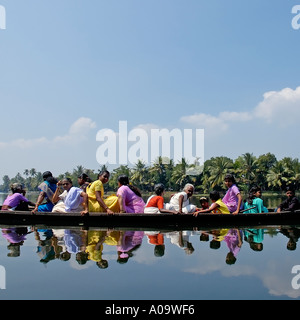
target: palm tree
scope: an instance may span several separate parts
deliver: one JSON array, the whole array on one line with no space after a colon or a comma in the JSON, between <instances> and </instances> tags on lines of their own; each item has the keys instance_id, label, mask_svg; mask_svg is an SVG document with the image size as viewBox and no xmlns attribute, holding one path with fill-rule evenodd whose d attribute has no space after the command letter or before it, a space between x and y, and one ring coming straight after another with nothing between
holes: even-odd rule
<instances>
[{"instance_id":1,"label":"palm tree","mask_svg":"<svg viewBox=\"0 0 300 320\"><path fill-rule=\"evenodd\" d=\"M170 163L169 159L165 159L160 156L154 161L154 162L152 166L150 167L149 172L151 175L151 180L153 185L156 183L163 183L166 187L167 181L167 170L168 162Z\"/></svg>"},{"instance_id":2,"label":"palm tree","mask_svg":"<svg viewBox=\"0 0 300 320\"><path fill-rule=\"evenodd\" d=\"M258 157L257 162L258 162L257 177L257 184L264 190L266 190L268 186L267 178L266 178L269 171L275 164L277 161L277 160L274 154L268 153Z\"/></svg>"},{"instance_id":3,"label":"palm tree","mask_svg":"<svg viewBox=\"0 0 300 320\"><path fill-rule=\"evenodd\" d=\"M27 178L29 175L29 170L27 169L24 170L24 174Z\"/></svg>"},{"instance_id":4,"label":"palm tree","mask_svg":"<svg viewBox=\"0 0 300 320\"><path fill-rule=\"evenodd\" d=\"M206 185L206 189L210 190L216 188L222 189L223 187L225 175L233 171L233 160L227 157L223 156L220 157L218 157L210 159L210 161L205 162L204 169L205 178L204 176L204 182Z\"/></svg>"},{"instance_id":5,"label":"palm tree","mask_svg":"<svg viewBox=\"0 0 300 320\"><path fill-rule=\"evenodd\" d=\"M286 171L282 161L278 161L269 171L269 172L267 175L268 186L274 187L274 188L278 190L279 189L284 190L286 187L288 180L286 176L285 177Z\"/></svg>"},{"instance_id":6,"label":"palm tree","mask_svg":"<svg viewBox=\"0 0 300 320\"><path fill-rule=\"evenodd\" d=\"M146 189L150 190L152 188L149 188L150 183L148 179L149 174L148 173L148 169L146 165L143 161L139 159L132 170L131 182L141 189L142 190L146 188Z\"/></svg>"},{"instance_id":7,"label":"palm tree","mask_svg":"<svg viewBox=\"0 0 300 320\"><path fill-rule=\"evenodd\" d=\"M242 155L241 160L241 165L240 170L242 183L246 184L247 190L249 190L251 184L257 183L256 179L258 170L258 162L256 157L251 153L246 153Z\"/></svg>"},{"instance_id":8,"label":"palm tree","mask_svg":"<svg viewBox=\"0 0 300 320\"><path fill-rule=\"evenodd\" d=\"M114 191L117 190L118 186L118 180L117 180L120 175L124 174L130 177L131 171L128 165L121 165L120 167L116 168L111 172L110 179L108 183L109 189Z\"/></svg>"},{"instance_id":9,"label":"palm tree","mask_svg":"<svg viewBox=\"0 0 300 320\"><path fill-rule=\"evenodd\" d=\"M81 165L79 165L74 169L73 170L73 174L72 174L75 179L75 177L77 178L83 173L85 172L85 168Z\"/></svg>"},{"instance_id":10,"label":"palm tree","mask_svg":"<svg viewBox=\"0 0 300 320\"><path fill-rule=\"evenodd\" d=\"M29 172L31 176L31 177L35 177L37 174L37 173L36 169L32 168L32 170L31 168Z\"/></svg>"},{"instance_id":11,"label":"palm tree","mask_svg":"<svg viewBox=\"0 0 300 320\"><path fill-rule=\"evenodd\" d=\"M300 183L300 164L298 159L294 159L293 162L293 182L296 189L297 190L299 189Z\"/></svg>"},{"instance_id":12,"label":"palm tree","mask_svg":"<svg viewBox=\"0 0 300 320\"><path fill-rule=\"evenodd\" d=\"M177 185L179 189L182 189L186 183L191 182L190 177L188 173L188 168L190 167L185 158L182 158L181 162L176 165L175 166L171 176L171 178L175 184L176 185Z\"/></svg>"},{"instance_id":13,"label":"palm tree","mask_svg":"<svg viewBox=\"0 0 300 320\"><path fill-rule=\"evenodd\" d=\"M3 177L3 181L2 190L4 192L8 192L10 188L10 179L8 175L4 175Z\"/></svg>"}]
</instances>

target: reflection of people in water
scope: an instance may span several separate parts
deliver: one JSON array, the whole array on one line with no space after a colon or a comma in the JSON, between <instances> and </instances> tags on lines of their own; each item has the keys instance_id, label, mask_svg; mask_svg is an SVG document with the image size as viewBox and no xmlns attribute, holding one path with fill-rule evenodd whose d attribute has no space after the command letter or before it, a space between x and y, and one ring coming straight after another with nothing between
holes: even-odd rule
<instances>
[{"instance_id":1,"label":"reflection of people in water","mask_svg":"<svg viewBox=\"0 0 300 320\"><path fill-rule=\"evenodd\" d=\"M65 243L67 250L70 254L75 254L76 260L79 264L83 265L84 264L88 261L88 255L86 251L87 239L87 231L78 230L66 229L64 233L64 237Z\"/></svg>"},{"instance_id":2,"label":"reflection of people in water","mask_svg":"<svg viewBox=\"0 0 300 320\"><path fill-rule=\"evenodd\" d=\"M238 254L242 245L242 238L243 234L241 230L235 229L230 229L226 235L225 234L224 240L226 243L230 251L228 253L226 257L226 263L230 265L235 263L236 261L237 254Z\"/></svg>"},{"instance_id":3,"label":"reflection of people in water","mask_svg":"<svg viewBox=\"0 0 300 320\"><path fill-rule=\"evenodd\" d=\"M164 235L158 231L152 231L154 232L149 231L147 232L146 230L145 235L147 235L148 241L148 243L155 246L154 249L154 256L159 257L160 257L164 256L165 248L164 239Z\"/></svg>"},{"instance_id":4,"label":"reflection of people in water","mask_svg":"<svg viewBox=\"0 0 300 320\"><path fill-rule=\"evenodd\" d=\"M262 251L263 249L264 230L265 229L247 229L245 230L244 231L244 240L248 242L250 246L250 248L254 251Z\"/></svg>"},{"instance_id":5,"label":"reflection of people in water","mask_svg":"<svg viewBox=\"0 0 300 320\"><path fill-rule=\"evenodd\" d=\"M200 242L208 242L209 240L209 235L207 233L203 232L202 231L199 238Z\"/></svg>"},{"instance_id":6,"label":"reflection of people in water","mask_svg":"<svg viewBox=\"0 0 300 320\"><path fill-rule=\"evenodd\" d=\"M185 253L189 255L193 253L194 252L194 248L189 240L189 235L187 231L173 231L175 232L170 232L165 235L167 236L165 237L170 238L171 243L176 245L180 248L184 249Z\"/></svg>"},{"instance_id":7,"label":"reflection of people in water","mask_svg":"<svg viewBox=\"0 0 300 320\"><path fill-rule=\"evenodd\" d=\"M53 234L52 239L52 245L54 249L56 259L60 259L62 261L66 261L70 260L71 256L70 251L69 253L65 243L65 229L54 229L52 230Z\"/></svg>"},{"instance_id":8,"label":"reflection of people in water","mask_svg":"<svg viewBox=\"0 0 300 320\"><path fill-rule=\"evenodd\" d=\"M206 242L207 241L210 234L211 236L212 234L213 238L210 242L210 248L213 249L218 249L221 247L221 243L224 239L229 230L230 229L215 229L217 230L205 231L202 232L200 237L200 241L203 241L204 238Z\"/></svg>"},{"instance_id":9,"label":"reflection of people in water","mask_svg":"<svg viewBox=\"0 0 300 320\"><path fill-rule=\"evenodd\" d=\"M279 231L289 239L287 245L287 250L296 250L298 240L300 236L300 229L295 227L292 227L288 228L280 228L280 230Z\"/></svg>"},{"instance_id":10,"label":"reflection of people in water","mask_svg":"<svg viewBox=\"0 0 300 320\"><path fill-rule=\"evenodd\" d=\"M35 238L38 242L37 251L37 253L40 258L40 262L47 264L50 261L55 259L55 251L52 242L53 231L49 229L37 229L39 230L35 230ZM45 237L45 239L41 240L41 236L40 233L43 233L42 237Z\"/></svg>"},{"instance_id":11,"label":"reflection of people in water","mask_svg":"<svg viewBox=\"0 0 300 320\"><path fill-rule=\"evenodd\" d=\"M24 245L23 244L26 239L26 235L29 234L27 227L17 227L15 228L4 228L2 229L2 233L3 237L7 239L9 243L10 244L6 247L11 251L6 255L9 257L16 257L20 256L20 246Z\"/></svg>"},{"instance_id":12,"label":"reflection of people in water","mask_svg":"<svg viewBox=\"0 0 300 320\"><path fill-rule=\"evenodd\" d=\"M141 246L144 235L144 231L125 231L123 235L121 240L120 245L117 246L118 256L117 262L121 264L127 263L128 259L133 256L133 252L135 251Z\"/></svg>"},{"instance_id":13,"label":"reflection of people in water","mask_svg":"<svg viewBox=\"0 0 300 320\"><path fill-rule=\"evenodd\" d=\"M89 230L87 234L87 240L86 253L88 253L88 259L96 262L96 265L101 269L106 269L108 266L108 261L102 258L103 246L103 244L105 240L107 232L105 231L93 230Z\"/></svg>"}]
</instances>

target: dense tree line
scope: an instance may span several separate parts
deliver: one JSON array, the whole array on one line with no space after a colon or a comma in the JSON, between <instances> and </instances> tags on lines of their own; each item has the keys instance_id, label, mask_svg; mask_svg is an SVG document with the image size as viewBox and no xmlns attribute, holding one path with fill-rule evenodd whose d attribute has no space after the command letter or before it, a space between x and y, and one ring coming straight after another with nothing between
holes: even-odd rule
<instances>
[{"instance_id":1,"label":"dense tree line","mask_svg":"<svg viewBox=\"0 0 300 320\"><path fill-rule=\"evenodd\" d=\"M187 183L194 183L197 192L206 193L212 190L224 190L224 178L227 173L234 173L240 190L247 191L254 184L261 186L262 190L267 191L281 191L285 189L287 185L293 184L296 189L299 189L300 177L300 165L299 160L286 157L278 161L274 154L268 153L257 157L250 153L246 153L233 160L224 156L214 157L205 161L203 168L200 168L197 162L190 164L184 159L179 163L175 164L173 160L165 161L160 156L155 163L149 166L140 160L132 167L124 165L112 170L109 182L105 187L107 191L117 191L117 177L121 174L127 174L130 178L131 183L135 185L145 192L151 192L155 184L160 182L165 185L167 190L176 191L180 190ZM38 186L42 181L42 173L32 169L24 169L23 176L19 172L15 177L10 178L6 174L3 178L3 183L0 187L0 191L4 192L8 192L11 184L17 182L23 184L28 191L38 191ZM104 165L97 171L85 168L80 165L71 171L60 174L57 178L70 177L76 186L77 184L77 177L83 173L87 173L92 180L96 180L99 172L105 169L110 169Z\"/></svg>"}]
</instances>

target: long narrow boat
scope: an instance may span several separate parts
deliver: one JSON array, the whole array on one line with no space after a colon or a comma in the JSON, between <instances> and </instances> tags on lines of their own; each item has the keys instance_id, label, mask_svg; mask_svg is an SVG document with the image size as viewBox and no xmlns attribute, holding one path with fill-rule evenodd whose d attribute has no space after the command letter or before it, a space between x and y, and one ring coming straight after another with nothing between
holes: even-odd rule
<instances>
[{"instance_id":1,"label":"long narrow boat","mask_svg":"<svg viewBox=\"0 0 300 320\"><path fill-rule=\"evenodd\" d=\"M300 210L293 212L247 214L243 213L235 215L221 214L199 214L196 218L191 214L183 214L179 215L169 214L160 214L116 213L113 216L106 213L91 213L87 216L83 216L79 213L40 213L32 214L32 212L16 211L0 211L0 225L22 225L30 226L34 225L45 226L78 226L112 228L133 228L156 229L164 228L165 229L185 229L189 230L205 228L215 228L234 227L238 228L256 226L285 225L300 225Z\"/></svg>"}]
</instances>

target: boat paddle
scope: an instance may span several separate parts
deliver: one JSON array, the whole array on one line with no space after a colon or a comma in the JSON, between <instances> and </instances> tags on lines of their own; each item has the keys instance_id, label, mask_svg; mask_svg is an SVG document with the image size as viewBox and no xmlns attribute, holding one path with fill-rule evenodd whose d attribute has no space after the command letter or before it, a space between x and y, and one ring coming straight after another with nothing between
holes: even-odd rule
<instances>
[{"instance_id":1,"label":"boat paddle","mask_svg":"<svg viewBox=\"0 0 300 320\"><path fill-rule=\"evenodd\" d=\"M243 213L252 209L256 208L256 206L252 206L254 207L250 207L250 208L239 211L239 213Z\"/></svg>"}]
</instances>

